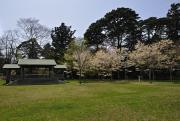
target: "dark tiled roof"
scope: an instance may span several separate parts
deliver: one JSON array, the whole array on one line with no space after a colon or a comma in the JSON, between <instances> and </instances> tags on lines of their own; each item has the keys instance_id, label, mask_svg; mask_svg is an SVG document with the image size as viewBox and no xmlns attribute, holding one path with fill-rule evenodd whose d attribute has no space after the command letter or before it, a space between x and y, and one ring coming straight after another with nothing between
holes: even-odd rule
<instances>
[{"instance_id":1,"label":"dark tiled roof","mask_svg":"<svg viewBox=\"0 0 180 121\"><path fill-rule=\"evenodd\" d=\"M4 64L3 68L6 69L16 69L21 68L17 65L19 64Z\"/></svg>"},{"instance_id":2,"label":"dark tiled roof","mask_svg":"<svg viewBox=\"0 0 180 121\"><path fill-rule=\"evenodd\" d=\"M18 64L19 65L48 65L55 66L56 64L55 60L51 59L19 59Z\"/></svg>"}]
</instances>

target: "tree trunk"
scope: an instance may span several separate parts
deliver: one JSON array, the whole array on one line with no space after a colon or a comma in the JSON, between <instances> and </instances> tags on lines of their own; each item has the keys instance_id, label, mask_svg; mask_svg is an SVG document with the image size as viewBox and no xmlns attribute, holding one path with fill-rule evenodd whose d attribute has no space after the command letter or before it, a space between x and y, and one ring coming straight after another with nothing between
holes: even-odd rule
<instances>
[{"instance_id":1,"label":"tree trunk","mask_svg":"<svg viewBox=\"0 0 180 121\"><path fill-rule=\"evenodd\" d=\"M122 35L121 35L117 37L118 41L117 49L118 48L119 48L121 52L121 47L122 39Z\"/></svg>"},{"instance_id":2,"label":"tree trunk","mask_svg":"<svg viewBox=\"0 0 180 121\"><path fill-rule=\"evenodd\" d=\"M113 80L113 71L111 69L111 80Z\"/></svg>"},{"instance_id":3,"label":"tree trunk","mask_svg":"<svg viewBox=\"0 0 180 121\"><path fill-rule=\"evenodd\" d=\"M97 77L99 81L99 72L97 72Z\"/></svg>"},{"instance_id":4,"label":"tree trunk","mask_svg":"<svg viewBox=\"0 0 180 121\"><path fill-rule=\"evenodd\" d=\"M142 76L141 72L142 73L140 69L138 79L140 83L141 81L141 74Z\"/></svg>"},{"instance_id":5,"label":"tree trunk","mask_svg":"<svg viewBox=\"0 0 180 121\"><path fill-rule=\"evenodd\" d=\"M127 78L126 73L126 69L124 69L124 77L125 81Z\"/></svg>"},{"instance_id":6,"label":"tree trunk","mask_svg":"<svg viewBox=\"0 0 180 121\"><path fill-rule=\"evenodd\" d=\"M81 78L82 72L81 68L80 70L79 81L80 85L82 82Z\"/></svg>"},{"instance_id":7,"label":"tree trunk","mask_svg":"<svg viewBox=\"0 0 180 121\"><path fill-rule=\"evenodd\" d=\"M73 80L74 79L73 76L73 67L71 67L71 79Z\"/></svg>"},{"instance_id":8,"label":"tree trunk","mask_svg":"<svg viewBox=\"0 0 180 121\"><path fill-rule=\"evenodd\" d=\"M172 71L172 66L169 71L170 73L170 79L172 82L173 78Z\"/></svg>"},{"instance_id":9,"label":"tree trunk","mask_svg":"<svg viewBox=\"0 0 180 121\"><path fill-rule=\"evenodd\" d=\"M149 80L151 80L151 69L149 69Z\"/></svg>"},{"instance_id":10,"label":"tree trunk","mask_svg":"<svg viewBox=\"0 0 180 121\"><path fill-rule=\"evenodd\" d=\"M118 69L118 81L120 77L120 71Z\"/></svg>"},{"instance_id":11,"label":"tree trunk","mask_svg":"<svg viewBox=\"0 0 180 121\"><path fill-rule=\"evenodd\" d=\"M99 51L99 45L97 43L96 50L97 51Z\"/></svg>"},{"instance_id":12,"label":"tree trunk","mask_svg":"<svg viewBox=\"0 0 180 121\"><path fill-rule=\"evenodd\" d=\"M152 71L153 76L153 80L155 80L155 76L154 69Z\"/></svg>"},{"instance_id":13,"label":"tree trunk","mask_svg":"<svg viewBox=\"0 0 180 121\"><path fill-rule=\"evenodd\" d=\"M150 30L148 30L148 42L150 42Z\"/></svg>"}]
</instances>

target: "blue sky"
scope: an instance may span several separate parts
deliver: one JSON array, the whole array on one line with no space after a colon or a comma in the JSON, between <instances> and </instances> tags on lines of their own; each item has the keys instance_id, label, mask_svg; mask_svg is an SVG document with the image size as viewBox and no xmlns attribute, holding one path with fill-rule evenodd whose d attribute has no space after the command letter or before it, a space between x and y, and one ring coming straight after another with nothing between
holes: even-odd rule
<instances>
[{"instance_id":1,"label":"blue sky","mask_svg":"<svg viewBox=\"0 0 180 121\"><path fill-rule=\"evenodd\" d=\"M108 12L119 7L127 7L131 8L136 11L139 15L141 17L144 19L152 16L161 17L166 16L167 11L170 7L171 3L176 3L180 2L179 0L0 0L0 34L3 31L10 29L15 29L17 20L20 18L27 18L31 17L34 18L39 19L41 24L45 25L50 28L52 28L61 24L61 22L65 22L67 25L71 25L73 30L74 28L76 31L75 37L81 36L82 37L85 31L91 23L102 17Z\"/></svg>"}]
</instances>

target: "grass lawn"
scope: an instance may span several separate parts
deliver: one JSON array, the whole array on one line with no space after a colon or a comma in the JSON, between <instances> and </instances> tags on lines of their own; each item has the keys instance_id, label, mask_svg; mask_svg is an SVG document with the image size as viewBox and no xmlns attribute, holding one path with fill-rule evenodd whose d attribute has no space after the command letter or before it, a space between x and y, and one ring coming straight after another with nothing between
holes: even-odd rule
<instances>
[{"instance_id":1,"label":"grass lawn","mask_svg":"<svg viewBox=\"0 0 180 121\"><path fill-rule=\"evenodd\" d=\"M72 82L64 84L46 85L37 85L15 86L3 86L0 80L0 121L180 121L180 84L167 83L155 83L151 84L147 83L138 83L132 82L128 83L116 82L112 83L108 82L102 83L88 83L80 85L80 84L76 82Z\"/></svg>"}]
</instances>

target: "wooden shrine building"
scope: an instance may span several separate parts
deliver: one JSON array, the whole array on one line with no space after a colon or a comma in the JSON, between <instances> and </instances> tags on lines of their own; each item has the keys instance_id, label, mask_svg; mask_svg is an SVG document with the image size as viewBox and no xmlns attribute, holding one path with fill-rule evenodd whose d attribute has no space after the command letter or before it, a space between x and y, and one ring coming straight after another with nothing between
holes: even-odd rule
<instances>
[{"instance_id":1,"label":"wooden shrine building","mask_svg":"<svg viewBox=\"0 0 180 121\"><path fill-rule=\"evenodd\" d=\"M23 83L31 83L56 82L63 81L64 79L64 71L66 68L66 66L64 65L57 65L55 61L56 60L50 59L19 59L18 63L16 64L5 64L2 68L6 70L6 83L12 82Z\"/></svg>"}]
</instances>

